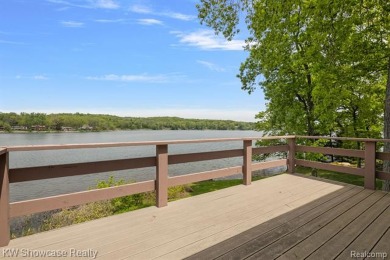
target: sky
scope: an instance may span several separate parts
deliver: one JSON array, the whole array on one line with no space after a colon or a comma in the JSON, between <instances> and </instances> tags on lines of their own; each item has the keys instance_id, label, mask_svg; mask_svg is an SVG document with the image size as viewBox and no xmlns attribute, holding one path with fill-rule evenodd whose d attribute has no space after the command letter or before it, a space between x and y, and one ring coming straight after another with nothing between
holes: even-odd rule
<instances>
[{"instance_id":1,"label":"sky","mask_svg":"<svg viewBox=\"0 0 390 260\"><path fill-rule=\"evenodd\" d=\"M241 84L237 76L240 64L249 55L243 49L245 36L239 35L233 41L227 42L205 25L201 25L197 17L196 0L143 1L118 0L8 0L0 2L0 112L85 113L93 113L140 117L161 116L176 116L186 118L225 119L244 121L255 121L255 115L265 108L264 96L260 88L250 95L241 89Z\"/></svg>"}]
</instances>

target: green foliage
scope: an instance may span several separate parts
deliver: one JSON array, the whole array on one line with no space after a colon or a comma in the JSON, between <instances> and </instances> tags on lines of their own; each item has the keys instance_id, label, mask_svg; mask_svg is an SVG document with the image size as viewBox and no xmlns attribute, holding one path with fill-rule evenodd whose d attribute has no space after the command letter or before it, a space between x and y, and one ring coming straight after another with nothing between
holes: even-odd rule
<instances>
[{"instance_id":1,"label":"green foliage","mask_svg":"<svg viewBox=\"0 0 390 260\"><path fill-rule=\"evenodd\" d=\"M108 201L101 201L97 202L91 203L76 207L65 209L51 215L51 217L44 221L43 225L41 226L40 231L45 231L66 226L70 225L84 222L109 216L113 214L114 209L112 204Z\"/></svg>"},{"instance_id":2,"label":"green foliage","mask_svg":"<svg viewBox=\"0 0 390 260\"><path fill-rule=\"evenodd\" d=\"M111 204L114 212L118 212L125 211L128 207L134 203L139 202L138 198L134 199L133 195L129 195L131 196L127 196L111 199L110 202ZM108 180L101 180L97 182L96 188L101 189L103 188L114 187L126 184L125 180L120 180L116 181L114 177L110 176ZM134 181L130 181L127 183L131 183Z\"/></svg>"},{"instance_id":3,"label":"green foliage","mask_svg":"<svg viewBox=\"0 0 390 260\"><path fill-rule=\"evenodd\" d=\"M70 127L75 130L84 131L91 127L94 131L113 130L133 130L140 129L163 130L167 129L176 130L249 130L254 129L254 123L243 122L239 122L228 120L185 119L176 117L153 117L147 118L121 117L109 115L81 114L82 113L68 114L54 114L32 113L0 113L0 126L7 127L7 130L11 130L11 126L25 126L31 130L33 125L44 125L49 131L61 131L63 127Z\"/></svg>"},{"instance_id":4,"label":"green foliage","mask_svg":"<svg viewBox=\"0 0 390 260\"><path fill-rule=\"evenodd\" d=\"M239 31L240 19L244 19L248 29L246 50L249 54L247 58L241 65L238 76L242 83L242 89L250 93L259 87L263 89L267 102L266 109L257 115L258 122L257 127L266 133L277 135L291 134L302 135L329 135L363 137L380 137L383 127L383 115L386 80L390 72L390 2L385 0L315 0L303 1L289 0L283 1L249 0L237 1L215 0L202 0L198 7L200 21L214 29L216 33L221 33L230 41ZM389 76L387 85L390 84Z\"/></svg>"},{"instance_id":5,"label":"green foliage","mask_svg":"<svg viewBox=\"0 0 390 260\"><path fill-rule=\"evenodd\" d=\"M296 155L296 158L301 159L309 160L314 161L322 161L326 160L326 156L322 155L324 154L308 152L302 153L298 152ZM304 141L299 144L301 144L313 147L324 147L328 145L329 144L329 140L325 139L319 139L317 140L304 140Z\"/></svg>"},{"instance_id":6,"label":"green foliage","mask_svg":"<svg viewBox=\"0 0 390 260\"><path fill-rule=\"evenodd\" d=\"M269 153L257 154L252 156L252 160L257 161L264 161L271 156L273 156L279 158L287 158L287 152L278 152L274 153ZM256 141L256 147L265 147L282 145L286 145L286 141L282 139L271 139L269 140L260 140Z\"/></svg>"}]
</instances>

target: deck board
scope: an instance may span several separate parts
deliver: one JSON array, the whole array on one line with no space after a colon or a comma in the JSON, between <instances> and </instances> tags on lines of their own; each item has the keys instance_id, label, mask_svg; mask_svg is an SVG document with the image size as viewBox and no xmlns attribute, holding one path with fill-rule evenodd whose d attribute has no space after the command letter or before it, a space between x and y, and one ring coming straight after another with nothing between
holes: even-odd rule
<instances>
[{"instance_id":1,"label":"deck board","mask_svg":"<svg viewBox=\"0 0 390 260\"><path fill-rule=\"evenodd\" d=\"M375 210L375 208L382 207L380 201L385 203L384 205L389 202L382 198L386 195L383 193L374 193L369 196L358 205L355 207L350 208L350 209L330 223L322 228L317 232L307 237L302 241L291 249L286 251L279 259L303 259L307 257L315 251L319 247L325 244L329 240L340 232L340 227L347 227L358 216L368 211Z\"/></svg>"},{"instance_id":2,"label":"deck board","mask_svg":"<svg viewBox=\"0 0 390 260\"><path fill-rule=\"evenodd\" d=\"M388 218L390 218L390 194L370 191L355 186L326 182L313 178L307 178L296 175L284 174L254 182L248 186L241 185L169 203L167 207L161 208L152 207L92 221L13 240L7 248L27 248L33 250L68 250L72 248L98 250L97 259L182 259L188 257L188 259L241 259L245 257L252 257L258 259L272 259L280 256L280 259L303 258L321 259L328 255L329 247L335 246L332 256L342 258L353 246L374 250L388 250L389 243L384 242L390 235ZM367 238L372 239L371 243L366 243Z\"/></svg>"}]
</instances>

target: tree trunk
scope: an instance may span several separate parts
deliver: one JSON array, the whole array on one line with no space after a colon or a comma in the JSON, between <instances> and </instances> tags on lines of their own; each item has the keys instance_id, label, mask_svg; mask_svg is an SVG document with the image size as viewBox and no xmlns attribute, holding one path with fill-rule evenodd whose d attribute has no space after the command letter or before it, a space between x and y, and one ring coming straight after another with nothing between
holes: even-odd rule
<instances>
[{"instance_id":1,"label":"tree trunk","mask_svg":"<svg viewBox=\"0 0 390 260\"><path fill-rule=\"evenodd\" d=\"M387 74L386 95L385 100L384 121L384 138L386 139L390 139L390 56L388 62ZM388 172L390 175L390 161L384 161L383 167L383 171ZM383 190L386 191L390 191L390 181L386 180L384 181L383 182ZM390 143L386 142L384 144L384 152L390 152Z\"/></svg>"}]
</instances>

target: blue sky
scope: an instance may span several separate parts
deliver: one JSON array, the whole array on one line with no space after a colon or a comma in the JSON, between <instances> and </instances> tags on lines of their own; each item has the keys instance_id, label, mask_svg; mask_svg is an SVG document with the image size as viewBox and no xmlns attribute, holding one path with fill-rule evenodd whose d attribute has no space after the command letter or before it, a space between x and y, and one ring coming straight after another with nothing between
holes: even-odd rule
<instances>
[{"instance_id":1,"label":"blue sky","mask_svg":"<svg viewBox=\"0 0 390 260\"><path fill-rule=\"evenodd\" d=\"M200 25L197 15L195 0L144 1L96 0L9 0L0 2L0 112L40 112L49 113L66 112L99 113L127 116L176 116L190 118L230 119L244 121L255 121L254 117L257 112L264 109L264 98L260 89L249 95L241 89L240 81L236 77L240 64L248 54L241 49L244 43L243 38L228 42L214 34L208 27Z\"/></svg>"}]
</instances>

